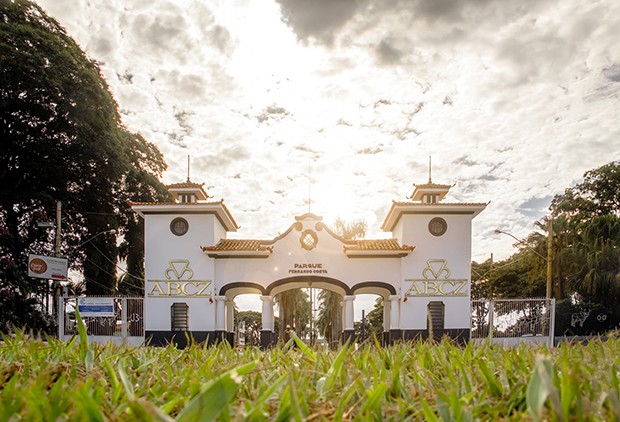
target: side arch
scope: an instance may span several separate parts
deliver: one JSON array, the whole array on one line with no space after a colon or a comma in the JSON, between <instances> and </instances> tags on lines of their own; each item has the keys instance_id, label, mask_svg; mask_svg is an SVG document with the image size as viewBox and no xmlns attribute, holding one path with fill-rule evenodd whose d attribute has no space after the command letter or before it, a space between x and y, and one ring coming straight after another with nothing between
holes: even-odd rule
<instances>
[{"instance_id":1,"label":"side arch","mask_svg":"<svg viewBox=\"0 0 620 422\"><path fill-rule=\"evenodd\" d=\"M386 299L391 295L397 295L396 287L391 284L383 282L377 281L366 281L355 284L351 289L353 295L361 294L374 294L379 295Z\"/></svg>"},{"instance_id":2,"label":"side arch","mask_svg":"<svg viewBox=\"0 0 620 422\"><path fill-rule=\"evenodd\" d=\"M257 283L251 282L234 282L232 283L228 283L220 288L218 295L221 296L233 297L242 294L254 294L267 295L267 290L261 285Z\"/></svg>"}]
</instances>

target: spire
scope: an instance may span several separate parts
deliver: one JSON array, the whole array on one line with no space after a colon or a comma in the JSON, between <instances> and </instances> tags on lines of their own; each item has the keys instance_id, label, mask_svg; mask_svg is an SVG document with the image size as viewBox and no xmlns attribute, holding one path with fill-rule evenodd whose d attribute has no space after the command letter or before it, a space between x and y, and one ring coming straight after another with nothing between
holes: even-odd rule
<instances>
[{"instance_id":1,"label":"spire","mask_svg":"<svg viewBox=\"0 0 620 422\"><path fill-rule=\"evenodd\" d=\"M425 184L414 184L414 192L407 198L414 201L429 204L435 204L442 200L446 195L452 186L450 185L435 184L432 180L432 156L429 156L428 163L428 182Z\"/></svg>"},{"instance_id":2,"label":"spire","mask_svg":"<svg viewBox=\"0 0 620 422\"><path fill-rule=\"evenodd\" d=\"M432 156L429 155L429 177L428 184L432 184L432 171L431 160Z\"/></svg>"},{"instance_id":3,"label":"spire","mask_svg":"<svg viewBox=\"0 0 620 422\"><path fill-rule=\"evenodd\" d=\"M187 160L187 181L189 184L190 180L190 156L188 153Z\"/></svg>"}]
</instances>

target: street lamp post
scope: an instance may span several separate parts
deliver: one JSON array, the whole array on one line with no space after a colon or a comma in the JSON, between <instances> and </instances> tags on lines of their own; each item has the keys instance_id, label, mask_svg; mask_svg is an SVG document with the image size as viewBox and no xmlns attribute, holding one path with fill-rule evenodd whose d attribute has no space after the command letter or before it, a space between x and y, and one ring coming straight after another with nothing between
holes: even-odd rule
<instances>
[{"instance_id":1,"label":"street lamp post","mask_svg":"<svg viewBox=\"0 0 620 422\"><path fill-rule=\"evenodd\" d=\"M550 219L549 226L549 233L548 240L547 257L546 257L539 253L537 251L526 245L527 248L541 258L547 263L546 291L546 298L548 301L551 297L552 291L552 242L553 240L552 223ZM503 234L507 235L511 237L521 244L525 244L524 240L518 238L512 234L508 232L497 229L494 232L497 234Z\"/></svg>"}]
</instances>

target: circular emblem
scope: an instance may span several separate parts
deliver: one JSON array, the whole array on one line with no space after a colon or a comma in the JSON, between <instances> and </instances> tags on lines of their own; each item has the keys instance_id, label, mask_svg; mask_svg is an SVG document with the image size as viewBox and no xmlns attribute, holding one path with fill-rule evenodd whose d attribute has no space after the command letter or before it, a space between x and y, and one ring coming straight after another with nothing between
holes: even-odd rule
<instances>
[{"instance_id":1,"label":"circular emblem","mask_svg":"<svg viewBox=\"0 0 620 422\"><path fill-rule=\"evenodd\" d=\"M189 227L188 221L186 219L179 217L175 218L174 218L170 224L170 229L173 234L177 236L181 236L185 235L188 231Z\"/></svg>"},{"instance_id":2,"label":"circular emblem","mask_svg":"<svg viewBox=\"0 0 620 422\"><path fill-rule=\"evenodd\" d=\"M307 231L302 232L300 239L301 247L307 250L311 250L315 248L318 242L318 237L314 231L310 230L305 230Z\"/></svg>"},{"instance_id":3,"label":"circular emblem","mask_svg":"<svg viewBox=\"0 0 620 422\"><path fill-rule=\"evenodd\" d=\"M35 258L30 262L29 267L31 271L37 274L42 274L46 272L47 270L47 266L46 262L42 259L38 258Z\"/></svg>"},{"instance_id":4,"label":"circular emblem","mask_svg":"<svg viewBox=\"0 0 620 422\"><path fill-rule=\"evenodd\" d=\"M447 229L447 223L444 219L439 217L434 217L429 223L428 228L430 233L435 236L441 236L446 233Z\"/></svg>"}]
</instances>

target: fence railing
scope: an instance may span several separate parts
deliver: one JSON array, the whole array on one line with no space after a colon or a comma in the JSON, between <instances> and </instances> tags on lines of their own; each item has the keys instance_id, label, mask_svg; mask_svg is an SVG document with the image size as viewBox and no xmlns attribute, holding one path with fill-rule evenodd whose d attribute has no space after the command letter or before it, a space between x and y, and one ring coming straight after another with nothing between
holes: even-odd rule
<instances>
[{"instance_id":1,"label":"fence railing","mask_svg":"<svg viewBox=\"0 0 620 422\"><path fill-rule=\"evenodd\" d=\"M471 339L478 339L488 338L495 339L521 339L535 337L542 338L552 344L554 333L555 307L555 299L542 299L508 299L486 300L472 300L471 305Z\"/></svg>"},{"instance_id":2,"label":"fence railing","mask_svg":"<svg viewBox=\"0 0 620 422\"><path fill-rule=\"evenodd\" d=\"M82 316L88 336L103 337L116 337L122 339L133 337L144 338L144 318L143 297L113 297L113 302L114 316ZM59 337L64 338L77 334L76 312L78 298L74 297L61 297L59 305Z\"/></svg>"}]
</instances>

